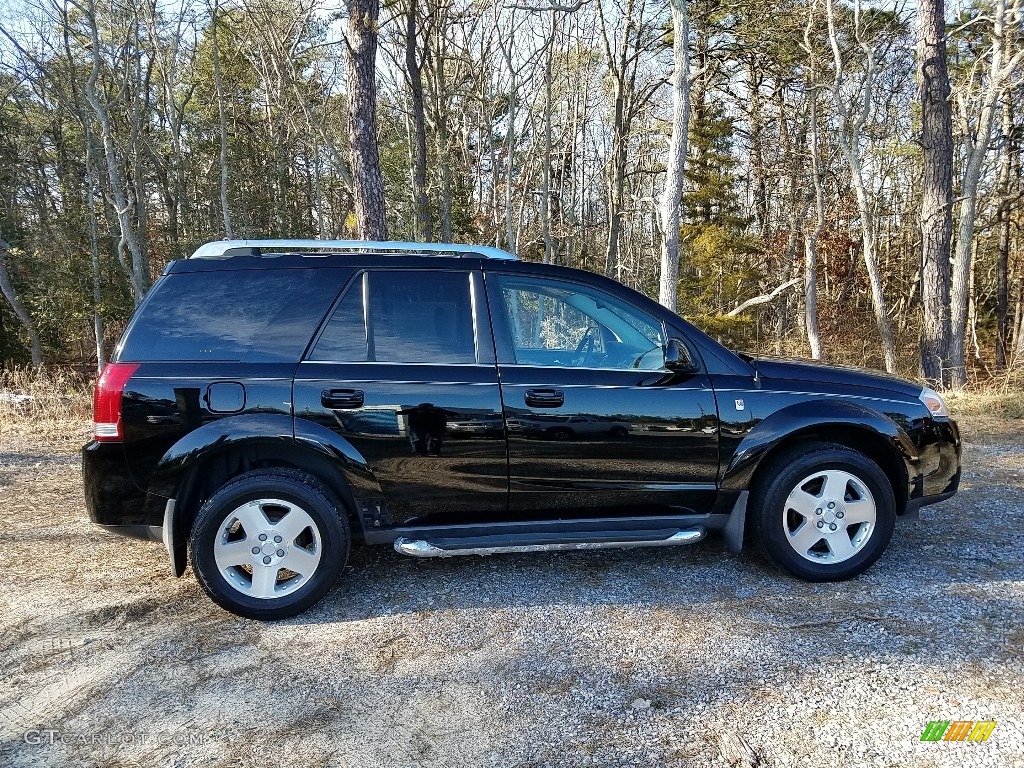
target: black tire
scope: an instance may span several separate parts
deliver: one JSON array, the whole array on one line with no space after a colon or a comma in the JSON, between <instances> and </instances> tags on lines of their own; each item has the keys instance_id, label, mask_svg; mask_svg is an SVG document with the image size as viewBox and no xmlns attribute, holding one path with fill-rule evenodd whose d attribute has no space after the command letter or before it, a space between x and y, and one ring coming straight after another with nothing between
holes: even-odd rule
<instances>
[{"instance_id":1,"label":"black tire","mask_svg":"<svg viewBox=\"0 0 1024 768\"><path fill-rule=\"evenodd\" d=\"M335 584L348 558L351 537L345 509L332 493L314 477L296 470L268 469L247 472L222 486L200 509L194 521L188 547L193 570L199 583L214 602L234 614L252 619L273 620L295 616L318 602ZM260 510L268 523L262 530L274 532L273 514L276 509L285 511L277 523L296 510L305 514L312 522L297 535L279 545L266 540L264 544L278 551L253 556L254 562L265 554L270 558L285 551L285 556L273 562L274 586L266 592L289 590L278 597L257 597L243 591L247 574L252 592L258 587L251 573L259 565L246 564L224 570L217 563L218 552L224 552L226 545L239 542L263 546L256 531L247 531L240 521L232 532L222 528L230 520L237 520L236 513L249 507ZM290 558L301 547L307 556L319 556L309 574L304 575L287 569ZM291 580L282 579L278 568L291 575ZM286 503L282 505L271 504L272 500ZM307 518L295 517L302 523Z\"/></svg>"},{"instance_id":2,"label":"black tire","mask_svg":"<svg viewBox=\"0 0 1024 768\"><path fill-rule=\"evenodd\" d=\"M556 428L549 430L548 434L551 440L562 442L572 440L575 435L574 431L569 428Z\"/></svg>"},{"instance_id":3,"label":"black tire","mask_svg":"<svg viewBox=\"0 0 1024 768\"><path fill-rule=\"evenodd\" d=\"M810 582L843 581L860 575L878 560L888 545L895 525L896 507L893 490L888 478L877 464L861 453L839 445L825 443L801 444L780 455L759 471L752 490L748 519L756 545L771 561L794 576ZM816 498L820 481L822 506L809 511L810 518L798 512L792 498L803 503L797 491L810 489L809 496ZM846 510L861 502L874 502L874 520L866 526L848 521L859 516ZM826 494L824 485L829 477L835 477L845 490L844 500L838 500L838 494ZM824 534L804 555L797 551L797 547L819 535ZM842 554L849 551L838 537L844 533L853 553L840 560ZM805 537L799 536L805 521L808 526ZM833 510L826 509L832 500L838 507ZM853 478L849 483L841 481L847 474ZM821 477L804 483L819 472ZM860 494L866 488L871 498ZM837 531L828 530L833 524L838 526Z\"/></svg>"},{"instance_id":4,"label":"black tire","mask_svg":"<svg viewBox=\"0 0 1024 768\"><path fill-rule=\"evenodd\" d=\"M628 436L628 431L626 428L619 426L614 426L610 431L610 436L616 439L620 439L624 438Z\"/></svg>"}]
</instances>

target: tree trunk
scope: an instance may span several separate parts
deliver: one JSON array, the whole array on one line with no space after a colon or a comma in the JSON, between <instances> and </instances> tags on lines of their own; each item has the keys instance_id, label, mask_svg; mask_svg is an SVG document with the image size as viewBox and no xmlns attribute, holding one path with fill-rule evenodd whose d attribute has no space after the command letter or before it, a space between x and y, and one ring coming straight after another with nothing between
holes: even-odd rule
<instances>
[{"instance_id":1,"label":"tree trunk","mask_svg":"<svg viewBox=\"0 0 1024 768\"><path fill-rule=\"evenodd\" d=\"M376 94L375 70L378 35L379 0L346 0L348 23L345 33L347 51L346 64L348 84L350 149L358 236L364 240L381 241L388 239L384 194L377 139Z\"/></svg>"},{"instance_id":2,"label":"tree trunk","mask_svg":"<svg viewBox=\"0 0 1024 768\"><path fill-rule=\"evenodd\" d=\"M93 308L93 325L98 373L102 372L105 362L104 323L102 314L101 267L98 237L96 208L94 196L96 192L94 181L92 154L92 137L87 123L83 121L85 145L86 185L85 193L87 197L90 237L91 273Z\"/></svg>"},{"instance_id":3,"label":"tree trunk","mask_svg":"<svg viewBox=\"0 0 1024 768\"><path fill-rule=\"evenodd\" d=\"M674 313L677 309L680 235L680 207L685 175L690 109L690 86L689 27L687 0L671 0L674 40L674 68L671 81L673 93L673 118L665 187L661 203L660 214L662 233L661 273L659 291L659 302Z\"/></svg>"},{"instance_id":4,"label":"tree trunk","mask_svg":"<svg viewBox=\"0 0 1024 768\"><path fill-rule=\"evenodd\" d=\"M923 158L923 177L920 222L922 241L921 277L922 283L923 324L920 350L922 375L931 386L941 388L949 383L950 322L949 305L953 191L952 186L953 152L950 91L945 35L944 0L921 0L918 5L917 62L920 92Z\"/></svg>"},{"instance_id":5,"label":"tree trunk","mask_svg":"<svg viewBox=\"0 0 1024 768\"><path fill-rule=\"evenodd\" d=\"M766 235L769 227L769 195L767 187L767 174L765 164L765 147L764 137L765 120L761 100L761 83L764 76L758 69L755 61L752 57L748 62L747 74L750 91L749 118L750 130L750 160L754 219L757 230L761 235Z\"/></svg>"},{"instance_id":6,"label":"tree trunk","mask_svg":"<svg viewBox=\"0 0 1024 768\"><path fill-rule=\"evenodd\" d=\"M414 131L412 180L413 186L412 190L416 238L428 242L433 240L432 219L427 191L427 143L423 85L421 67L416 48L417 34L417 0L409 0L406 19L405 62L410 84L412 117Z\"/></svg>"},{"instance_id":7,"label":"tree trunk","mask_svg":"<svg viewBox=\"0 0 1024 768\"><path fill-rule=\"evenodd\" d=\"M875 243L875 235L870 204L863 176L863 170L853 148L847 147L847 156L857 200L861 222L863 253L865 267L868 274L874 314L881 339L886 371L893 374L896 370L896 355L891 322L888 315L881 272L878 265Z\"/></svg>"},{"instance_id":8,"label":"tree trunk","mask_svg":"<svg viewBox=\"0 0 1024 768\"><path fill-rule=\"evenodd\" d=\"M620 270L618 249L622 222L622 201L626 170L626 145L628 128L625 124L625 106L621 83L616 82L615 106L614 115L611 165L609 170L608 195L608 222L609 226L605 257L604 274L608 277L618 278Z\"/></svg>"},{"instance_id":9,"label":"tree trunk","mask_svg":"<svg viewBox=\"0 0 1024 768\"><path fill-rule=\"evenodd\" d=\"M557 33L557 12L551 11L550 37L546 45L544 80L545 93L543 159L542 174L542 193L540 203L540 213L544 246L544 263L549 264L554 262L554 250L551 228L551 205L552 185L551 181L552 145L552 84L555 40Z\"/></svg>"},{"instance_id":10,"label":"tree trunk","mask_svg":"<svg viewBox=\"0 0 1024 768\"><path fill-rule=\"evenodd\" d=\"M995 362L997 370L1001 371L1005 370L1009 356L1008 279L1012 205L1011 196L1011 184L1013 157L1015 150L1015 138L1013 134L1013 102L1011 98L1004 98L1001 125L1001 143L1002 151L997 184L999 196L998 221L999 226L998 243L996 310L997 328L995 350Z\"/></svg>"},{"instance_id":11,"label":"tree trunk","mask_svg":"<svg viewBox=\"0 0 1024 768\"><path fill-rule=\"evenodd\" d=\"M820 163L820 149L818 139L817 90L810 92L810 155L816 219L814 229L805 235L804 241L805 251L805 326L812 359L819 360L822 355L817 306L817 244L825 224L825 211L824 188Z\"/></svg>"},{"instance_id":12,"label":"tree trunk","mask_svg":"<svg viewBox=\"0 0 1024 768\"><path fill-rule=\"evenodd\" d=\"M217 28L219 20L219 0L214 0L211 24L211 40L215 86L218 105L220 153L219 163L220 167L220 203L225 235L226 239L233 239L233 233L228 195L228 182L229 172L227 152L227 134L223 90L223 83L220 62Z\"/></svg>"},{"instance_id":13,"label":"tree trunk","mask_svg":"<svg viewBox=\"0 0 1024 768\"><path fill-rule=\"evenodd\" d=\"M33 367L38 369L42 366L43 360L40 342L34 322L17 295L10 282L8 273L3 258L10 249L9 244L4 241L0 240L0 292L5 297L29 336L31 354Z\"/></svg>"}]
</instances>

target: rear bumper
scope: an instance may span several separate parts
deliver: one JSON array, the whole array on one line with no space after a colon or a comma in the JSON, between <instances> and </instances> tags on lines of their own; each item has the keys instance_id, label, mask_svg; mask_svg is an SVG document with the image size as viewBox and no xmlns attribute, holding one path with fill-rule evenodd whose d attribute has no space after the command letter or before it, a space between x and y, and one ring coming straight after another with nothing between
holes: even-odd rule
<instances>
[{"instance_id":1,"label":"rear bumper","mask_svg":"<svg viewBox=\"0 0 1024 768\"><path fill-rule=\"evenodd\" d=\"M100 525L101 528L110 533L121 536L149 541L163 542L163 528L159 526L135 525Z\"/></svg>"},{"instance_id":2,"label":"rear bumper","mask_svg":"<svg viewBox=\"0 0 1024 768\"><path fill-rule=\"evenodd\" d=\"M156 541L160 540L158 520L148 519L145 510L146 495L133 481L126 461L124 446L120 443L100 443L92 441L82 449L82 467L85 503L90 520L114 533L149 540L154 539L150 528L157 527Z\"/></svg>"}]
</instances>

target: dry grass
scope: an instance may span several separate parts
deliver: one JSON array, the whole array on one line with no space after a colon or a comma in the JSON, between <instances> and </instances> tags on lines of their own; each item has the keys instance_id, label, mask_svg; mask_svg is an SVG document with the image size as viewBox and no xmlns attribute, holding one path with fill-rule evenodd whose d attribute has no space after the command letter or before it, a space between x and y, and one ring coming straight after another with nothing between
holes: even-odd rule
<instances>
[{"instance_id":1,"label":"dry grass","mask_svg":"<svg viewBox=\"0 0 1024 768\"><path fill-rule=\"evenodd\" d=\"M20 396L26 396L25 399L0 398L0 415L9 420L22 420L57 419L64 420L89 418L91 414L92 381L79 373L63 368L44 368L39 371L28 369L18 369L0 370L0 394Z\"/></svg>"},{"instance_id":2,"label":"dry grass","mask_svg":"<svg viewBox=\"0 0 1024 768\"><path fill-rule=\"evenodd\" d=\"M1003 419L1024 419L1024 390L1012 390L1007 392L991 391L967 391L951 393L945 396L951 412L954 416L982 416Z\"/></svg>"},{"instance_id":3,"label":"dry grass","mask_svg":"<svg viewBox=\"0 0 1024 768\"><path fill-rule=\"evenodd\" d=\"M50 442L82 441L88 433L88 422L91 418L92 404L92 381L74 371L60 368L45 368L39 371L28 369L14 369L0 370L0 439L5 435L32 435Z\"/></svg>"}]
</instances>

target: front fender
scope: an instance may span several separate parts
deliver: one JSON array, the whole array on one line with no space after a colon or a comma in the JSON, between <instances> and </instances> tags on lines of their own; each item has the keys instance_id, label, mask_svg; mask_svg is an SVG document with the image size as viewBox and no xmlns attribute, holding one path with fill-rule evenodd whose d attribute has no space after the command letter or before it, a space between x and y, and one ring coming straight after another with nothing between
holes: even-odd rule
<instances>
[{"instance_id":1,"label":"front fender","mask_svg":"<svg viewBox=\"0 0 1024 768\"><path fill-rule=\"evenodd\" d=\"M906 479L915 477L919 459L917 447L906 431L889 417L857 402L839 399L819 399L791 404L774 412L751 429L738 445L724 472L721 484L722 489L739 490L748 489L755 473L764 459L779 445L793 438L824 434L822 438L844 443L843 435L835 430L857 430L849 435L858 440L868 437L875 444L883 446L888 458L898 463L906 472Z\"/></svg>"}]
</instances>

